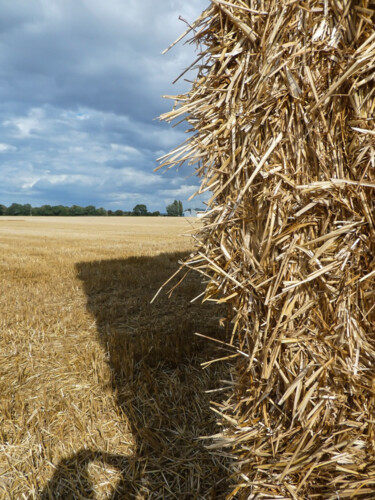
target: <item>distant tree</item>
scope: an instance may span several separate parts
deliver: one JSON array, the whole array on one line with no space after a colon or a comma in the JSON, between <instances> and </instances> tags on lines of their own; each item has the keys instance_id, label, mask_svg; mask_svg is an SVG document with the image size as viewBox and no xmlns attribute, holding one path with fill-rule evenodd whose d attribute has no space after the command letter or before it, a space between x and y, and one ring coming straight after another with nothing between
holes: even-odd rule
<instances>
[{"instance_id":1,"label":"distant tree","mask_svg":"<svg viewBox=\"0 0 375 500\"><path fill-rule=\"evenodd\" d=\"M56 205L58 206L53 206L51 207L51 211L54 216L59 216L68 215L69 211L69 208L62 205Z\"/></svg>"},{"instance_id":2,"label":"distant tree","mask_svg":"<svg viewBox=\"0 0 375 500\"><path fill-rule=\"evenodd\" d=\"M23 207L23 215L28 215L28 216L32 215L32 208L31 204L24 204Z\"/></svg>"},{"instance_id":3,"label":"distant tree","mask_svg":"<svg viewBox=\"0 0 375 500\"><path fill-rule=\"evenodd\" d=\"M40 215L47 216L52 216L54 215L54 211L52 206L47 204L48 205L43 205L40 207L41 213Z\"/></svg>"},{"instance_id":4,"label":"distant tree","mask_svg":"<svg viewBox=\"0 0 375 500\"><path fill-rule=\"evenodd\" d=\"M59 215L62 216L69 216L70 212L70 208L68 206L64 206L60 205L59 208L60 208L60 212Z\"/></svg>"},{"instance_id":5,"label":"distant tree","mask_svg":"<svg viewBox=\"0 0 375 500\"><path fill-rule=\"evenodd\" d=\"M70 207L69 212L70 212L69 215L76 216L80 216L85 215L84 212L84 208L80 206L76 205L72 205L74 206Z\"/></svg>"},{"instance_id":6,"label":"distant tree","mask_svg":"<svg viewBox=\"0 0 375 500\"><path fill-rule=\"evenodd\" d=\"M33 207L32 210L32 214L33 216L37 216L41 215L40 211L40 207Z\"/></svg>"},{"instance_id":7,"label":"distant tree","mask_svg":"<svg viewBox=\"0 0 375 500\"><path fill-rule=\"evenodd\" d=\"M118 216L129 215L134 215L134 212L126 212L122 210L118 210L115 212L101 208L103 207L97 208L93 205L89 205L85 207L77 205L70 206L58 205L52 206L47 204L39 207L33 207L29 204L22 205L17 203L12 203L8 208L7 206L0 204L0 215L24 215L47 216L101 216L114 215ZM140 207L140 211L139 215L152 215L146 211L148 210L145 205L138 205L134 208Z\"/></svg>"},{"instance_id":8,"label":"distant tree","mask_svg":"<svg viewBox=\"0 0 375 500\"><path fill-rule=\"evenodd\" d=\"M25 214L24 213L24 209L23 205L17 203L13 203L7 208L6 215L11 215L16 216Z\"/></svg>"},{"instance_id":9,"label":"distant tree","mask_svg":"<svg viewBox=\"0 0 375 500\"><path fill-rule=\"evenodd\" d=\"M160 214L161 216L160 211L155 211L150 215L155 216L160 216Z\"/></svg>"},{"instance_id":10,"label":"distant tree","mask_svg":"<svg viewBox=\"0 0 375 500\"><path fill-rule=\"evenodd\" d=\"M133 209L133 215L138 216L146 216L148 213L146 205L142 204L137 204Z\"/></svg>"},{"instance_id":11,"label":"distant tree","mask_svg":"<svg viewBox=\"0 0 375 500\"><path fill-rule=\"evenodd\" d=\"M83 209L84 215L93 216L95 216L97 212L97 210L95 206L91 205L87 206Z\"/></svg>"},{"instance_id":12,"label":"distant tree","mask_svg":"<svg viewBox=\"0 0 375 500\"><path fill-rule=\"evenodd\" d=\"M174 202L166 207L167 212L168 216L182 216L183 214L183 206L181 201L175 200L174 201Z\"/></svg>"},{"instance_id":13,"label":"distant tree","mask_svg":"<svg viewBox=\"0 0 375 500\"><path fill-rule=\"evenodd\" d=\"M178 206L177 206L174 201L172 204L167 205L166 209L168 217L169 216L178 216Z\"/></svg>"}]
</instances>

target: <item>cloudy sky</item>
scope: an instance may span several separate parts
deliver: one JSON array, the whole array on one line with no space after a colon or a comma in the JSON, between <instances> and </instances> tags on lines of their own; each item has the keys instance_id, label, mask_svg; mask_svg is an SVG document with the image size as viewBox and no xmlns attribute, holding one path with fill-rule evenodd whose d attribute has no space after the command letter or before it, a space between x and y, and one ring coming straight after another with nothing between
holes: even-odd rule
<instances>
[{"instance_id":1,"label":"cloudy sky","mask_svg":"<svg viewBox=\"0 0 375 500\"><path fill-rule=\"evenodd\" d=\"M185 140L185 127L174 129L158 120L158 116L171 108L173 101L161 99L162 94L176 94L186 89L188 84L181 82L172 86L172 81L193 61L194 53L191 46L180 44L165 55L160 53L187 28L179 16L191 23L209 4L207 0L0 0L0 203L8 206L13 203L80 205L85 206L91 204L109 209L131 210L137 203L145 203L149 210L165 210L165 205L178 198L188 207L201 206L199 200L188 203L187 198L196 190L197 180L187 166L177 172L153 173L157 158Z\"/></svg>"}]
</instances>

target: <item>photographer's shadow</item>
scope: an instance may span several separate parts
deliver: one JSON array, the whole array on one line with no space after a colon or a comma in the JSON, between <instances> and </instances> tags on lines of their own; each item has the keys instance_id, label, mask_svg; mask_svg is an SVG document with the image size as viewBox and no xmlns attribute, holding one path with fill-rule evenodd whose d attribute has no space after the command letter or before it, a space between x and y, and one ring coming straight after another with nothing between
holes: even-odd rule
<instances>
[{"instance_id":1,"label":"photographer's shadow","mask_svg":"<svg viewBox=\"0 0 375 500\"><path fill-rule=\"evenodd\" d=\"M191 272L175 290L170 299L163 291L152 304L150 302L155 292L177 269L177 261L187 256L181 253L172 253L149 257L132 257L121 260L83 262L76 265L78 277L82 280L87 298L87 308L95 319L98 340L108 354L108 361L112 374L112 386L118 404L130 422L136 445L132 457L106 453L100 450L82 450L60 462L53 477L40 496L41 500L54 499L96 498L88 472L89 463L97 461L121 471L110 500L121 499L165 498L188 499L224 498L226 470L224 458L208 452L200 438L217 432L214 416L209 407L209 396L204 392L218 386L218 381L224 377L223 367L215 363L209 369L202 371L200 364L214 357L212 343L194 335L196 331L211 337L223 336L223 331L219 329L220 308L211 304L189 303L202 289L199 276Z\"/></svg>"}]
</instances>

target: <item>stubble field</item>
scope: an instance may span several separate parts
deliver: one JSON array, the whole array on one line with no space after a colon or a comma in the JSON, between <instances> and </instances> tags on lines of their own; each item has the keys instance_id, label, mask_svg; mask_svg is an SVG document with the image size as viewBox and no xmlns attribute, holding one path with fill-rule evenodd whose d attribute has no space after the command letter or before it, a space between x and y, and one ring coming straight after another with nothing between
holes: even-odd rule
<instances>
[{"instance_id":1,"label":"stubble field","mask_svg":"<svg viewBox=\"0 0 375 500\"><path fill-rule=\"evenodd\" d=\"M177 270L179 260L191 250L191 238L183 236L195 222L177 218L86 218L0 217L0 499L133 499L164 498L189 499L224 498L226 470L225 457L208 452L199 438L217 431L213 414L209 407L215 388L227 374L217 362L202 370L201 363L213 357L211 343L195 336L194 332L215 337L224 335L218 326L221 312L217 306L189 302L204 289L198 277L188 276L169 299L162 292L152 305L150 301L164 281Z\"/></svg>"}]
</instances>

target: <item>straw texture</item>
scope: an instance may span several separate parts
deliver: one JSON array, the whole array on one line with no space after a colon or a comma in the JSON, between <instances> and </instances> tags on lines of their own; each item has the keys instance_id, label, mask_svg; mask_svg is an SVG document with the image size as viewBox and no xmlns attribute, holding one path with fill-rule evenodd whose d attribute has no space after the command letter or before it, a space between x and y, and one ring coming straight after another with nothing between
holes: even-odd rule
<instances>
[{"instance_id":1,"label":"straw texture","mask_svg":"<svg viewBox=\"0 0 375 500\"><path fill-rule=\"evenodd\" d=\"M161 117L166 121L187 120L191 132L186 142L160 160L160 167L180 166L186 161L195 164L201 183L198 193L211 192L203 228L196 233L196 252L183 264L209 277L205 299L229 303L233 328L229 343L233 352L230 357L236 381L227 400L215 407L223 426L212 447L232 453L236 486L226 498L313 499L373 498L375 487L375 337L375 72L375 3L370 1L324 0L292 1L261 0L213 0L207 10L187 29L199 51L197 76L186 94L175 97L175 108Z\"/></svg>"}]
</instances>

